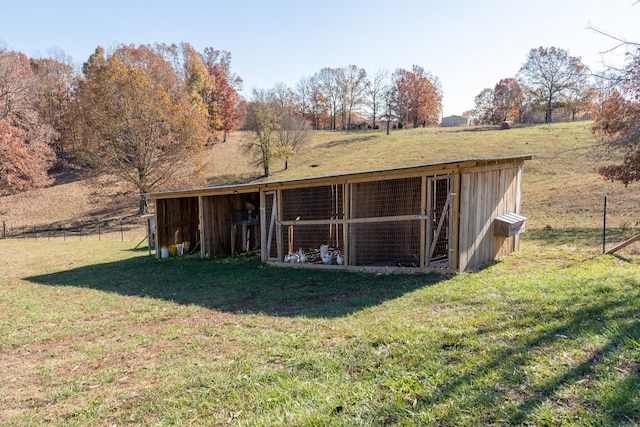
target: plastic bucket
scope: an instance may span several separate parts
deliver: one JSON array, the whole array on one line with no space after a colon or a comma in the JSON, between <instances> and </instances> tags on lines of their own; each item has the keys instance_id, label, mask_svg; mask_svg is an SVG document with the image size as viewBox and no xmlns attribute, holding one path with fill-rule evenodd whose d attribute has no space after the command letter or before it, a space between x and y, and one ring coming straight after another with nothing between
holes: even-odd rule
<instances>
[{"instance_id":1,"label":"plastic bucket","mask_svg":"<svg viewBox=\"0 0 640 427\"><path fill-rule=\"evenodd\" d=\"M186 241L182 243L183 247L183 254L189 254L190 250L190 242Z\"/></svg>"},{"instance_id":2,"label":"plastic bucket","mask_svg":"<svg viewBox=\"0 0 640 427\"><path fill-rule=\"evenodd\" d=\"M182 256L183 254L183 244L178 244L176 245L177 249L177 254L178 256Z\"/></svg>"},{"instance_id":3,"label":"plastic bucket","mask_svg":"<svg viewBox=\"0 0 640 427\"><path fill-rule=\"evenodd\" d=\"M169 256L169 249L166 247L162 247L161 250L161 258L168 258Z\"/></svg>"},{"instance_id":4,"label":"plastic bucket","mask_svg":"<svg viewBox=\"0 0 640 427\"><path fill-rule=\"evenodd\" d=\"M176 256L177 254L177 245L170 245L169 248L169 256Z\"/></svg>"}]
</instances>

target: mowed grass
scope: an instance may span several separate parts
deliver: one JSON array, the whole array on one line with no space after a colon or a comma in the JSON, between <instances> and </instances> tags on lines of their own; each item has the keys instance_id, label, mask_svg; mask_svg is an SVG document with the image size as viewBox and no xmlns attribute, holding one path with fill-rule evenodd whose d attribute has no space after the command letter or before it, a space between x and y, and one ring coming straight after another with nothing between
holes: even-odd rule
<instances>
[{"instance_id":1,"label":"mowed grass","mask_svg":"<svg viewBox=\"0 0 640 427\"><path fill-rule=\"evenodd\" d=\"M508 131L479 128L402 130L387 136L384 131L316 132L310 144L292 159L286 171L277 163L272 166L272 180L418 164L457 159L540 153L524 167L522 213L529 218L521 251L481 270L457 275L382 275L267 267L251 256L204 260L192 256L158 261L128 242L52 238L0 240L0 403L0 425L281 425L432 425L436 426L519 425L640 425L640 247L637 242L613 256L602 256L603 189L609 190L607 248L638 233L640 197L637 184L627 187L601 180L592 170L607 160L598 157L587 122L519 127ZM209 151L210 183L242 182L263 178L241 153L242 132ZM47 197L47 189L26 196L34 206ZM56 222L55 212L45 211L42 222ZM2 209L12 210L11 198L5 198Z\"/></svg>"},{"instance_id":2,"label":"mowed grass","mask_svg":"<svg viewBox=\"0 0 640 427\"><path fill-rule=\"evenodd\" d=\"M389 136L384 130L374 130L351 132L314 132L312 139L289 162L287 171L281 161L272 161L270 180L276 180L380 169L471 158L487 158L535 154L533 160L525 162L522 189L522 213L529 218L527 227L536 229L547 228L585 227L596 228L602 226L604 189L608 191L608 225L615 228L640 228L638 209L640 205L640 193L637 183L629 186L603 180L595 171L597 167L616 160L603 154L590 130L592 122L565 122L550 124L524 125L508 130L500 130L496 127L425 128L392 131ZM228 142L215 145L209 152L210 163L208 167L212 184L261 180L262 169L251 166L250 158L241 149L243 143L251 134L240 132L231 137Z\"/></svg>"},{"instance_id":3,"label":"mowed grass","mask_svg":"<svg viewBox=\"0 0 640 427\"><path fill-rule=\"evenodd\" d=\"M637 425L640 421L640 270L638 251L628 250L619 257L597 256L598 246L592 231L575 229L568 233L535 231L526 235L522 251L476 272L454 276L426 275L379 275L267 267L251 256L206 260L192 257L157 260L131 248L131 243L57 240L38 243L22 240L0 240L0 335L0 425L337 425L438 425L442 426L513 425Z\"/></svg>"}]
</instances>

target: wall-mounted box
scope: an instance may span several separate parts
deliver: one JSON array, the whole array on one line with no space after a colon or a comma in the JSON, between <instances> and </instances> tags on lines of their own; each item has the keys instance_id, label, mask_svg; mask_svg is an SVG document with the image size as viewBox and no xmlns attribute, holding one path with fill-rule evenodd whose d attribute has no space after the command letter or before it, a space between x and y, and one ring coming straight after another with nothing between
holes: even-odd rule
<instances>
[{"instance_id":1,"label":"wall-mounted box","mask_svg":"<svg viewBox=\"0 0 640 427\"><path fill-rule=\"evenodd\" d=\"M494 235L498 236L507 237L511 237L519 234L525 231L525 223L527 218L521 215L513 213L508 213L495 218L494 227Z\"/></svg>"}]
</instances>

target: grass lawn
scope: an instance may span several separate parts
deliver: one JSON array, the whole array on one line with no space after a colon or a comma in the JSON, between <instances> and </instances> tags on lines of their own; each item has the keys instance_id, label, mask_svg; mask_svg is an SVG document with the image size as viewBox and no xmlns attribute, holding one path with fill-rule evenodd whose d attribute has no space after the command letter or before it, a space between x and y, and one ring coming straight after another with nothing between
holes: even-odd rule
<instances>
[{"instance_id":1,"label":"grass lawn","mask_svg":"<svg viewBox=\"0 0 640 427\"><path fill-rule=\"evenodd\" d=\"M638 425L640 419L640 258L633 246L617 256L599 256L598 232L588 229L529 231L523 238L522 251L477 272L454 276L426 275L379 275L269 267L250 257L204 260L194 257L157 260L131 248L132 242L0 240L0 402L0 425L417 425L608 425Z\"/></svg>"},{"instance_id":2,"label":"grass lawn","mask_svg":"<svg viewBox=\"0 0 640 427\"><path fill-rule=\"evenodd\" d=\"M523 167L522 212L528 219L521 251L479 271L450 276L433 274L379 275L269 267L250 257L203 260L193 256L158 260L132 248L140 238L122 242L122 231L116 231L113 239L73 236L0 240L0 425L97 425L378 426L580 425L595 426L640 425L640 243L635 243L613 256L602 256L603 190L609 190L607 248L640 232L638 184L625 186L604 181L591 171L608 160L597 155L587 122L517 127L507 132L489 128L417 129L397 131L315 132L311 143L290 160L288 171L273 164L271 180L411 165L457 159L539 153ZM136 206L121 206L109 197L94 197L82 180L69 179L47 189L0 198L0 219L10 226L64 225L95 218L118 220ZM207 152L208 184L258 180L261 172L242 154L242 132Z\"/></svg>"}]
</instances>

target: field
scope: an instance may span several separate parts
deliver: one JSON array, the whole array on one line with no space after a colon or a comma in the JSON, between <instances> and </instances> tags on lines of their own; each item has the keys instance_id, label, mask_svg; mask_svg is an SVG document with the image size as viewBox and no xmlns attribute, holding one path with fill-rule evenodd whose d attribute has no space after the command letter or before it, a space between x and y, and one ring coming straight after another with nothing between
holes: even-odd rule
<instances>
[{"instance_id":1,"label":"field","mask_svg":"<svg viewBox=\"0 0 640 427\"><path fill-rule=\"evenodd\" d=\"M294 158L287 172L276 166L272 179L379 168L461 158L540 153L524 166L523 213L530 218L520 252L476 272L455 275L380 275L267 267L251 256L204 260L192 256L159 260L147 256L146 248L134 250L135 240L87 238L0 239L0 425L470 425L640 425L640 251L637 242L613 256L601 256L603 190L608 189L608 246L638 233L640 197L637 184L626 187L603 181L591 172L599 161L586 123L560 124L523 127L509 131L421 129L386 136L383 132L317 133L311 145ZM1 217L13 223L67 223L99 212L101 216L134 215L126 202L116 208L96 203L76 204L76 210L31 207L51 205L47 195L57 190L58 200L91 193L78 178L27 196L0 199ZM236 152L243 134L209 152L210 183L256 178L260 172Z\"/></svg>"}]
</instances>

